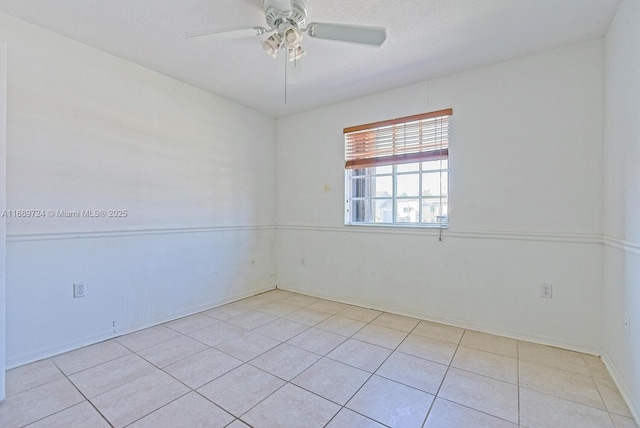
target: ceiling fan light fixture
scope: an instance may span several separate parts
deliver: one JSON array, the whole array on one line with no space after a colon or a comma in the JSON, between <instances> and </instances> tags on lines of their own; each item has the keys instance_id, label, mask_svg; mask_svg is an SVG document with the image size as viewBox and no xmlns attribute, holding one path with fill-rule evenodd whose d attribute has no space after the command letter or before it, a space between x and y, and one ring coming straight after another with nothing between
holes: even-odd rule
<instances>
[{"instance_id":1,"label":"ceiling fan light fixture","mask_svg":"<svg viewBox=\"0 0 640 428\"><path fill-rule=\"evenodd\" d=\"M262 43L263 49L270 55L274 58L276 58L277 52L283 44L282 39L280 35L276 33L272 35Z\"/></svg>"},{"instance_id":2,"label":"ceiling fan light fixture","mask_svg":"<svg viewBox=\"0 0 640 428\"><path fill-rule=\"evenodd\" d=\"M283 39L285 46L289 49L296 49L301 46L302 42L303 35L300 29L292 24L288 23L279 28L279 33L283 35L282 39Z\"/></svg>"},{"instance_id":3,"label":"ceiling fan light fixture","mask_svg":"<svg viewBox=\"0 0 640 428\"><path fill-rule=\"evenodd\" d=\"M303 57L306 53L302 46L304 32L311 38L339 41L379 46L383 44L386 39L386 31L384 27L379 27L332 23L322 23L314 22L307 24L307 8L308 0L264 0L265 17L268 28L262 27L232 28L209 32L191 34L187 36L189 40L229 39L253 36L260 36L266 33L273 33L261 43L264 50L273 58L277 58L278 50L283 49L289 61L293 62Z\"/></svg>"},{"instance_id":4,"label":"ceiling fan light fixture","mask_svg":"<svg viewBox=\"0 0 640 428\"><path fill-rule=\"evenodd\" d=\"M288 49L289 59L290 62L296 61L300 59L304 56L306 55L306 51L300 46L296 47L298 48Z\"/></svg>"}]
</instances>

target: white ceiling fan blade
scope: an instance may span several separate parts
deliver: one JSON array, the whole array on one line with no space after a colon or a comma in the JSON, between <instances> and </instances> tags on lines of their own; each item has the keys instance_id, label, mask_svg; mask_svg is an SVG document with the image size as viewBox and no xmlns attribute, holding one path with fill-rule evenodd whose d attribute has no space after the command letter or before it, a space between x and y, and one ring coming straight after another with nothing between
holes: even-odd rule
<instances>
[{"instance_id":1,"label":"white ceiling fan blade","mask_svg":"<svg viewBox=\"0 0 640 428\"><path fill-rule=\"evenodd\" d=\"M314 38L374 45L379 46L383 44L386 39L386 29L382 27L352 25L323 23L310 23L306 29L307 34Z\"/></svg>"},{"instance_id":2,"label":"white ceiling fan blade","mask_svg":"<svg viewBox=\"0 0 640 428\"><path fill-rule=\"evenodd\" d=\"M233 28L223 29L211 32L205 32L193 33L186 36L189 41L195 41L224 40L228 40L244 38L261 35L267 32L268 30L262 27L246 27L242 28Z\"/></svg>"}]
</instances>

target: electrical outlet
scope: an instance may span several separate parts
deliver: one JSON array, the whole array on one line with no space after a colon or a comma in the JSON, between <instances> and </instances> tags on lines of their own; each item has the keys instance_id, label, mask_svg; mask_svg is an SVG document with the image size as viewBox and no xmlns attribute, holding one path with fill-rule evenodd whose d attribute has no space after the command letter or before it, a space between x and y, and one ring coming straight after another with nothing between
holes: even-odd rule
<instances>
[{"instance_id":1,"label":"electrical outlet","mask_svg":"<svg viewBox=\"0 0 640 428\"><path fill-rule=\"evenodd\" d=\"M552 297L552 285L550 284L546 284L546 283L541 285L540 290L540 297L545 298L551 299Z\"/></svg>"},{"instance_id":2,"label":"electrical outlet","mask_svg":"<svg viewBox=\"0 0 640 428\"><path fill-rule=\"evenodd\" d=\"M74 298L78 298L85 297L85 284L83 283L74 283L73 286L73 296Z\"/></svg>"},{"instance_id":3,"label":"electrical outlet","mask_svg":"<svg viewBox=\"0 0 640 428\"><path fill-rule=\"evenodd\" d=\"M630 336L630 318L629 314L625 312L624 315L624 331L627 336Z\"/></svg>"}]
</instances>

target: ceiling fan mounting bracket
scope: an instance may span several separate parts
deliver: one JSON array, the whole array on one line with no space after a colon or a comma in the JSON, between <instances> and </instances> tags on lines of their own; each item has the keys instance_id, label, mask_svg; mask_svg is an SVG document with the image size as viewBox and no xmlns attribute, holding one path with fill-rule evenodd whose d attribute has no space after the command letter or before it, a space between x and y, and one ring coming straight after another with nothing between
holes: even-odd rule
<instances>
[{"instance_id":1,"label":"ceiling fan mounting bracket","mask_svg":"<svg viewBox=\"0 0 640 428\"><path fill-rule=\"evenodd\" d=\"M266 21L270 28L275 29L284 22L289 22L299 28L303 28L306 22L307 14L307 0L289 0L290 8L287 10L282 10L278 8L273 0L265 0L264 5L266 17Z\"/></svg>"}]
</instances>

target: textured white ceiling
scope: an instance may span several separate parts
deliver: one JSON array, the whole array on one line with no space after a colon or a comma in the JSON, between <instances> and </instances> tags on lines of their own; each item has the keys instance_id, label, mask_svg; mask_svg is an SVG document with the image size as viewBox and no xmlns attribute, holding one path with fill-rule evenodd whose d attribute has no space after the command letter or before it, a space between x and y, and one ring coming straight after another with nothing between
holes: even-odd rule
<instances>
[{"instance_id":1,"label":"textured white ceiling","mask_svg":"<svg viewBox=\"0 0 640 428\"><path fill-rule=\"evenodd\" d=\"M222 96L253 107L276 117L516 57L602 36L606 30L621 0L309 0L309 21L331 22L383 26L387 28L387 40L381 48L306 38L303 46L309 53L302 60L302 75L287 87L287 103L284 102L284 62L282 51L276 61L261 50L259 38L192 43L186 42L185 35L193 32L234 27L265 26L262 0L0 0L0 11Z\"/></svg>"}]
</instances>

